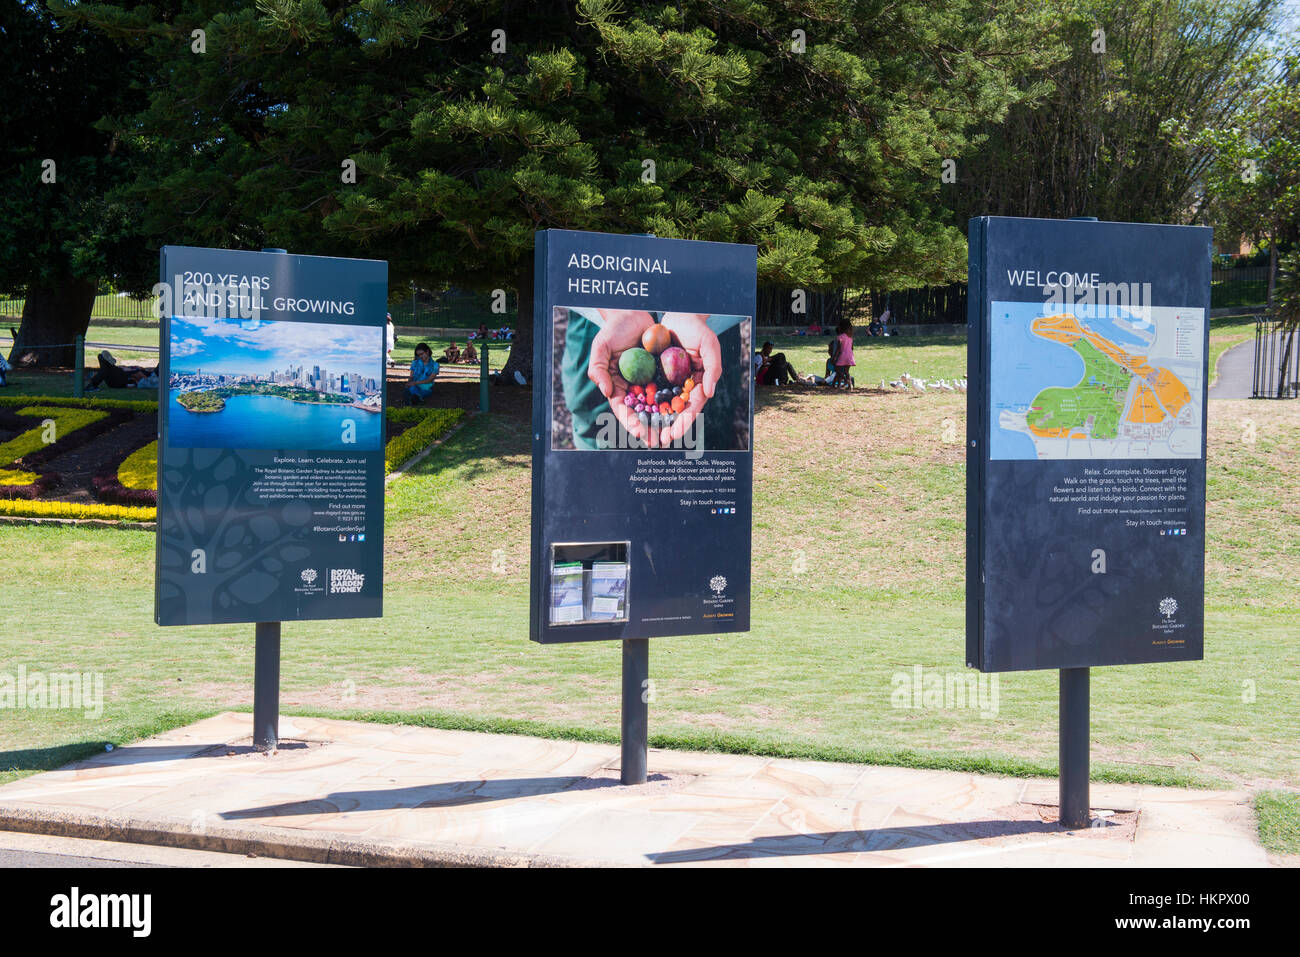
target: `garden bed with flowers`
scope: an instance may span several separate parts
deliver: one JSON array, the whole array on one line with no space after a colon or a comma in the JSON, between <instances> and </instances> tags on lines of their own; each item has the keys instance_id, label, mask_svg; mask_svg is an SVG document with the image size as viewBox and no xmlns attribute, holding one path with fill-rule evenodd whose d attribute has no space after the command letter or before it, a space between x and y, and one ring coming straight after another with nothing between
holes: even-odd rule
<instances>
[{"instance_id":1,"label":"garden bed with flowers","mask_svg":"<svg viewBox=\"0 0 1300 957\"><path fill-rule=\"evenodd\" d=\"M0 516L71 518L140 522L155 519L157 490L157 402L89 398L0 396ZM392 471L453 428L465 413L462 409L432 408L389 409L386 422L385 471Z\"/></svg>"}]
</instances>

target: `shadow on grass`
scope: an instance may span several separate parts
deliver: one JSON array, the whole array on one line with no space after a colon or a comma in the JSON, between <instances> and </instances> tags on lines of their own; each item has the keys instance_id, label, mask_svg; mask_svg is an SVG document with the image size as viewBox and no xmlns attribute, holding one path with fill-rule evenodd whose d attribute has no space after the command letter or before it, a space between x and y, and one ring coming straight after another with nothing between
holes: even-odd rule
<instances>
[{"instance_id":1,"label":"shadow on grass","mask_svg":"<svg viewBox=\"0 0 1300 957\"><path fill-rule=\"evenodd\" d=\"M26 773L50 770L103 753L107 742L103 740L79 742L51 747L0 751L0 773Z\"/></svg>"},{"instance_id":2,"label":"shadow on grass","mask_svg":"<svg viewBox=\"0 0 1300 957\"><path fill-rule=\"evenodd\" d=\"M0 390L0 395L73 397L73 373L72 369L35 370L13 369L7 375L7 386ZM113 397L136 398L133 389L111 390Z\"/></svg>"},{"instance_id":3,"label":"shadow on grass","mask_svg":"<svg viewBox=\"0 0 1300 957\"><path fill-rule=\"evenodd\" d=\"M163 712L141 721L108 729L105 737L43 748L0 750L0 781L33 773L57 769L66 765L97 757L101 758L100 764L121 764L144 763L177 757L175 749L167 747L121 747L126 742L142 740L209 717L216 712L212 708ZM111 744L113 751L104 750Z\"/></svg>"},{"instance_id":4,"label":"shadow on grass","mask_svg":"<svg viewBox=\"0 0 1300 957\"><path fill-rule=\"evenodd\" d=\"M808 412L810 408L805 404L809 398L815 398L829 402L842 401L855 397L900 394L897 390L882 390L877 387L865 387L861 385L851 391L823 386L758 386L755 391L755 412L770 408L782 411L794 410Z\"/></svg>"}]
</instances>

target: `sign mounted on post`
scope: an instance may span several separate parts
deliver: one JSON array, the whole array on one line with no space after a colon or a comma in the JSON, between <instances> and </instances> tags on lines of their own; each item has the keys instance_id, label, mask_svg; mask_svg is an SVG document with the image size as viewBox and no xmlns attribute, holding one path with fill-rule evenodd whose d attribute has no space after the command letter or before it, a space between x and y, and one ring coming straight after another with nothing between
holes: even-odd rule
<instances>
[{"instance_id":1,"label":"sign mounted on post","mask_svg":"<svg viewBox=\"0 0 1300 957\"><path fill-rule=\"evenodd\" d=\"M969 302L967 664L987 672L1194 660L1202 658L1203 630L1207 359L1212 230L1202 227L990 217L971 220Z\"/></svg>"},{"instance_id":2,"label":"sign mounted on post","mask_svg":"<svg viewBox=\"0 0 1300 957\"><path fill-rule=\"evenodd\" d=\"M375 617L382 615L382 584L387 268L386 262L184 247L162 249L158 513L155 618L162 625Z\"/></svg>"},{"instance_id":3,"label":"sign mounted on post","mask_svg":"<svg viewBox=\"0 0 1300 957\"><path fill-rule=\"evenodd\" d=\"M756 285L756 250L754 246L552 230L538 233L536 252L531 638L544 643L744 631L749 627L752 465L752 324Z\"/></svg>"}]
</instances>

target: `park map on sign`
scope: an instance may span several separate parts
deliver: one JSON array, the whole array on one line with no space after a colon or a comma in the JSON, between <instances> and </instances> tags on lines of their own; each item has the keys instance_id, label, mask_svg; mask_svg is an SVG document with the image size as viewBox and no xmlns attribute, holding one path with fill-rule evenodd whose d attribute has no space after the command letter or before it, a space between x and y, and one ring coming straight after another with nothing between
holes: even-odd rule
<instances>
[{"instance_id":1,"label":"park map on sign","mask_svg":"<svg viewBox=\"0 0 1300 957\"><path fill-rule=\"evenodd\" d=\"M1109 305L994 302L991 319L991 457L997 459L1122 458L1195 458L1201 455L1204 351L1204 310L1158 307L1135 310Z\"/></svg>"}]
</instances>

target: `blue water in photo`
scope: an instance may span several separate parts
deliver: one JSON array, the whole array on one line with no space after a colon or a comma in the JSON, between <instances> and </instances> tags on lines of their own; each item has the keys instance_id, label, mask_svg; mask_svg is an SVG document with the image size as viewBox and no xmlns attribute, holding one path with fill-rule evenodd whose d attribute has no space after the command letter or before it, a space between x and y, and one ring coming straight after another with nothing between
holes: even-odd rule
<instances>
[{"instance_id":1,"label":"blue water in photo","mask_svg":"<svg viewBox=\"0 0 1300 957\"><path fill-rule=\"evenodd\" d=\"M1119 317L1131 325L1138 326L1138 332L1129 331L1116 324L1115 319L1106 315L1098 315L1098 307L1077 305L1066 311L1071 312L1093 332L1124 348L1133 349L1145 349L1149 347L1153 338L1154 328L1150 323L1143 330L1138 319L1126 313ZM1141 331L1146 331L1146 338L1142 337Z\"/></svg>"},{"instance_id":2,"label":"blue water in photo","mask_svg":"<svg viewBox=\"0 0 1300 957\"><path fill-rule=\"evenodd\" d=\"M178 391L169 396L168 439L171 446L184 448L287 449L347 451L377 451L382 447L383 414L349 406L301 403L274 396L236 396L226 399L224 410L213 413L192 413L178 403ZM345 444L343 440L345 418L355 422L355 442Z\"/></svg>"},{"instance_id":3,"label":"blue water in photo","mask_svg":"<svg viewBox=\"0 0 1300 957\"><path fill-rule=\"evenodd\" d=\"M1030 327L1033 319L1044 315L1043 302L994 302L991 309L990 370L990 458L995 459L1037 459L1037 453L1032 439L1024 433L1008 431L998 426L1001 410L1026 411L1034 398L1045 388L1053 386L1073 386L1084 376L1085 365L1078 353L1068 346L1031 334Z\"/></svg>"}]
</instances>

